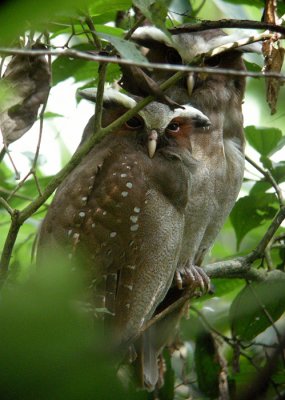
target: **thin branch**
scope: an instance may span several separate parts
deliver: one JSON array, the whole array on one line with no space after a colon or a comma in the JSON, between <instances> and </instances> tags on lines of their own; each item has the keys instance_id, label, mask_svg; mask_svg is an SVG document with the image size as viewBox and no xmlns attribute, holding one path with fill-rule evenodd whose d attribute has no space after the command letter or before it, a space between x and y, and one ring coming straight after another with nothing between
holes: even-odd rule
<instances>
[{"instance_id":1,"label":"thin branch","mask_svg":"<svg viewBox=\"0 0 285 400\"><path fill-rule=\"evenodd\" d=\"M255 290L252 286L253 285L249 284L250 291L251 291L257 302L259 306L262 310L264 314L268 320L274 331L276 335L279 345L280 346L281 346L282 340L282 336L278 329L277 328L275 322L264 304L261 302ZM282 351L281 356L284 367L285 365L285 358L283 353Z\"/></svg>"},{"instance_id":2,"label":"thin branch","mask_svg":"<svg viewBox=\"0 0 285 400\"><path fill-rule=\"evenodd\" d=\"M245 156L246 161L248 162L263 175L266 179L274 188L278 197L278 198L280 205L280 206L285 205L285 200L283 195L282 190L275 180L270 171L264 169L256 163L252 159L247 156Z\"/></svg>"},{"instance_id":3,"label":"thin branch","mask_svg":"<svg viewBox=\"0 0 285 400\"><path fill-rule=\"evenodd\" d=\"M266 248L270 241L273 237L275 233L278 229L285 218L285 206L282 206L278 212L277 213L270 225L266 233L261 240L255 250L246 257L248 262L252 262L259 258L263 255Z\"/></svg>"},{"instance_id":4,"label":"thin branch","mask_svg":"<svg viewBox=\"0 0 285 400\"><path fill-rule=\"evenodd\" d=\"M179 26L178 27L169 29L170 33L173 35L190 32L198 32L211 29L224 28L230 28L253 29L257 29L268 30L272 32L276 32L285 35L285 27L283 26L273 24L264 22L248 20L224 19L215 21L208 20L204 20L203 22L196 24L187 24Z\"/></svg>"},{"instance_id":5,"label":"thin branch","mask_svg":"<svg viewBox=\"0 0 285 400\"><path fill-rule=\"evenodd\" d=\"M94 125L94 133L98 132L101 128L101 124L103 109L103 101L104 89L108 64L104 63L100 63L98 69L98 84L96 97L96 101Z\"/></svg>"},{"instance_id":6,"label":"thin branch","mask_svg":"<svg viewBox=\"0 0 285 400\"><path fill-rule=\"evenodd\" d=\"M204 73L216 75L220 75L237 76L259 78L266 78L271 77L282 80L285 80L285 74L273 72L255 72L240 70L221 68L198 67L194 66L187 66L171 64L167 64L143 62L139 62L131 60L114 57L110 57L101 55L96 55L89 53L72 49L32 50L12 48L6 48L0 47L0 53L14 55L19 54L32 56L47 55L60 57L61 56L82 59L97 62L137 66L144 68L149 68L167 71L180 72L191 72Z\"/></svg>"},{"instance_id":7,"label":"thin branch","mask_svg":"<svg viewBox=\"0 0 285 400\"><path fill-rule=\"evenodd\" d=\"M136 29L141 26L144 21L145 21L146 17L143 15L142 14L132 27L130 30L129 28L129 30L124 37L125 40L129 40Z\"/></svg>"},{"instance_id":8,"label":"thin branch","mask_svg":"<svg viewBox=\"0 0 285 400\"><path fill-rule=\"evenodd\" d=\"M33 201L34 199L31 197L25 195L19 194L14 194L13 196L18 198L21 199L29 201ZM12 192L9 190L2 187L0 187L0 193L2 193L8 195L10 199L10 197Z\"/></svg>"},{"instance_id":9,"label":"thin branch","mask_svg":"<svg viewBox=\"0 0 285 400\"><path fill-rule=\"evenodd\" d=\"M97 50L100 51L102 47L100 39L99 39L93 22L90 16L88 15L86 16L85 17L85 22L89 29L92 36L93 42L94 45Z\"/></svg>"},{"instance_id":10,"label":"thin branch","mask_svg":"<svg viewBox=\"0 0 285 400\"><path fill-rule=\"evenodd\" d=\"M13 214L13 210L8 203L3 197L0 197L0 203L12 217Z\"/></svg>"},{"instance_id":11,"label":"thin branch","mask_svg":"<svg viewBox=\"0 0 285 400\"><path fill-rule=\"evenodd\" d=\"M12 255L12 251L21 225L18 220L19 215L19 211L18 210L14 210L12 216L12 220L6 240L4 246L0 261L0 287L4 284L8 273L9 267L9 263L7 260L11 261L10 260Z\"/></svg>"}]
</instances>

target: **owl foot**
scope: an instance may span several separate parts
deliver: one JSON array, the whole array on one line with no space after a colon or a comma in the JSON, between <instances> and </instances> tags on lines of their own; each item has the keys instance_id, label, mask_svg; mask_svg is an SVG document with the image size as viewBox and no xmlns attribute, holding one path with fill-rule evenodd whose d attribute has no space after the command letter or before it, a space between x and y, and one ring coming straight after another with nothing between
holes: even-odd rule
<instances>
[{"instance_id":1,"label":"owl foot","mask_svg":"<svg viewBox=\"0 0 285 400\"><path fill-rule=\"evenodd\" d=\"M194 289L199 288L203 294L207 294L211 288L211 284L210 279L207 275L202 268L194 265L188 265L179 271L176 271L175 275L175 279L178 289L182 289L186 287L190 287Z\"/></svg>"}]
</instances>

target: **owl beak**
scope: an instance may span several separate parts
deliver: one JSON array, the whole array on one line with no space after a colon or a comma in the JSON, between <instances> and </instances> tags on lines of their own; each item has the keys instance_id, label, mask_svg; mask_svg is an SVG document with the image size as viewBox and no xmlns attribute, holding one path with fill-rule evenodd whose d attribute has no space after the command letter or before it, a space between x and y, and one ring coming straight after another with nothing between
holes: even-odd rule
<instances>
[{"instance_id":1,"label":"owl beak","mask_svg":"<svg viewBox=\"0 0 285 400\"><path fill-rule=\"evenodd\" d=\"M194 88L195 82L194 75L193 73L189 73L187 76L187 87L188 95L191 96Z\"/></svg>"},{"instance_id":2,"label":"owl beak","mask_svg":"<svg viewBox=\"0 0 285 400\"><path fill-rule=\"evenodd\" d=\"M151 130L148 135L148 140L147 144L149 157L152 158L153 158L154 155L156 150L158 137L158 134L156 130Z\"/></svg>"}]
</instances>

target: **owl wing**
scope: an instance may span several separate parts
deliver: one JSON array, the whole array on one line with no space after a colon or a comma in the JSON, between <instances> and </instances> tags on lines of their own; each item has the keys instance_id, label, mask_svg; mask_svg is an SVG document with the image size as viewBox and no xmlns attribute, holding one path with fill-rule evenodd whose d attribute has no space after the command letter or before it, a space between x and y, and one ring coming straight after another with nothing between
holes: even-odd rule
<instances>
[{"instance_id":1,"label":"owl wing","mask_svg":"<svg viewBox=\"0 0 285 400\"><path fill-rule=\"evenodd\" d=\"M107 310L116 342L128 342L137 335L144 322L151 316L156 307L160 303L171 284L177 264L182 241L184 219L181 208L177 205L177 198L189 188L185 180L177 178L179 171L173 171L173 161L157 157L151 160L146 153L136 148L131 140L109 137L90 152L59 188L42 226L39 243L39 258L53 246L62 250L77 265L83 266L90 282L92 301ZM173 183L173 193L169 188ZM180 164L178 159L175 165ZM176 203L173 205L172 197Z\"/></svg>"}]
</instances>

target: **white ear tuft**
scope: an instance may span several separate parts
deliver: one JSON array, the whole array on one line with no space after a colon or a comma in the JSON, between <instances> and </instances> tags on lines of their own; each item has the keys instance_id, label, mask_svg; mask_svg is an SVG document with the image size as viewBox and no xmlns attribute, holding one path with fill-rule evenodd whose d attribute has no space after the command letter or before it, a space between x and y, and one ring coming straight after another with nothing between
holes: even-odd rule
<instances>
[{"instance_id":1,"label":"white ear tuft","mask_svg":"<svg viewBox=\"0 0 285 400\"><path fill-rule=\"evenodd\" d=\"M188 104L187 105L183 105L184 109L179 108L175 109L174 113L172 118L181 117L187 117L196 120L199 124L199 126L204 126L206 127L211 125L211 123L207 116L197 109Z\"/></svg>"},{"instance_id":2,"label":"white ear tuft","mask_svg":"<svg viewBox=\"0 0 285 400\"><path fill-rule=\"evenodd\" d=\"M145 27L140 27L136 29L131 38L135 41L140 42L151 42L155 41L163 44L167 46L173 46L170 39L165 34L164 32L159 29L155 27L149 26L143 26Z\"/></svg>"},{"instance_id":3,"label":"white ear tuft","mask_svg":"<svg viewBox=\"0 0 285 400\"><path fill-rule=\"evenodd\" d=\"M103 103L105 106L112 105L120 105L124 107L129 109L135 107L137 103L133 98L116 90L112 88L107 88L104 90L103 99ZM77 91L79 95L88 100L96 103L97 89L98 88L87 88L85 89Z\"/></svg>"}]
</instances>

